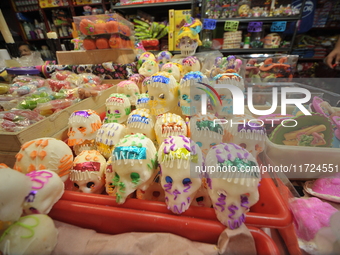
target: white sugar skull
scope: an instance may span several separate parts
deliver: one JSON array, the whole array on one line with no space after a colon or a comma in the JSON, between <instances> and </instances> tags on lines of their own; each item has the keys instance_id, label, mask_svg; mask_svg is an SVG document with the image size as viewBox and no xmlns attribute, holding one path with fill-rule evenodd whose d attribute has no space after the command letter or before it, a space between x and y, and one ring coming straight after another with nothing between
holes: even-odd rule
<instances>
[{"instance_id":1,"label":"white sugar skull","mask_svg":"<svg viewBox=\"0 0 340 255\"><path fill-rule=\"evenodd\" d=\"M1 254L7 255L12 254L20 254L24 255L31 254L52 254L53 251L58 241L58 231L54 224L53 220L49 216L42 214L35 214L22 217L12 224L0 238L0 248Z\"/></svg>"},{"instance_id":2,"label":"white sugar skull","mask_svg":"<svg viewBox=\"0 0 340 255\"><path fill-rule=\"evenodd\" d=\"M180 100L179 98L182 114L186 116L192 116L201 112L202 94L206 94L208 99L208 94L211 94L210 89L206 86L199 83L204 83L208 85L210 84L208 78L200 72L189 72L183 76L180 82Z\"/></svg>"},{"instance_id":3,"label":"white sugar skull","mask_svg":"<svg viewBox=\"0 0 340 255\"><path fill-rule=\"evenodd\" d=\"M37 171L33 171L25 175L30 178L31 185L31 191L27 194L23 208L23 212L27 215L32 214L48 214L55 203L60 199L64 192L64 184L60 177L56 173L52 171L46 170L41 170Z\"/></svg>"},{"instance_id":4,"label":"white sugar skull","mask_svg":"<svg viewBox=\"0 0 340 255\"><path fill-rule=\"evenodd\" d=\"M137 189L136 193L136 197L139 199L154 201L165 202L165 193L160 182L160 177L158 174L151 183L149 187L144 191L140 189Z\"/></svg>"},{"instance_id":5,"label":"white sugar skull","mask_svg":"<svg viewBox=\"0 0 340 255\"><path fill-rule=\"evenodd\" d=\"M110 157L115 146L119 141L119 140L127 134L127 130L125 126L121 124L117 123L107 123L102 125L100 129L98 131L96 137L96 147L99 152L107 159Z\"/></svg>"},{"instance_id":6,"label":"white sugar skull","mask_svg":"<svg viewBox=\"0 0 340 255\"><path fill-rule=\"evenodd\" d=\"M137 99L138 94L140 94L140 91L136 83L130 80L125 80L127 81L123 81L117 84L117 93L126 95L127 96L129 100L131 105L134 106L136 105Z\"/></svg>"},{"instance_id":7,"label":"white sugar skull","mask_svg":"<svg viewBox=\"0 0 340 255\"><path fill-rule=\"evenodd\" d=\"M139 91L142 91L142 84L145 78L146 77L140 74L134 74L130 76L129 79L130 80L134 82L135 82L139 89Z\"/></svg>"},{"instance_id":8,"label":"white sugar skull","mask_svg":"<svg viewBox=\"0 0 340 255\"><path fill-rule=\"evenodd\" d=\"M73 182L74 186L73 190L78 192L99 194L102 193L105 187L104 185L105 183L104 176L106 168L106 161L104 157L97 151L93 150L87 150L81 152L75 159L73 164L73 168L70 174L70 180Z\"/></svg>"},{"instance_id":9,"label":"white sugar skull","mask_svg":"<svg viewBox=\"0 0 340 255\"><path fill-rule=\"evenodd\" d=\"M137 96L137 102L136 107L137 109L144 108L149 108L149 95L146 93L142 93Z\"/></svg>"},{"instance_id":10,"label":"white sugar skull","mask_svg":"<svg viewBox=\"0 0 340 255\"><path fill-rule=\"evenodd\" d=\"M191 118L189 127L190 131L190 138L198 144L201 149L203 154L206 155L211 147L220 143L222 143L223 139L224 128L223 126L215 122L219 118L210 113L203 115L199 113Z\"/></svg>"},{"instance_id":11,"label":"white sugar skull","mask_svg":"<svg viewBox=\"0 0 340 255\"><path fill-rule=\"evenodd\" d=\"M145 52L141 54L139 58L138 57L137 68L139 69L146 60L153 60L155 61L156 59L153 53L149 52Z\"/></svg>"},{"instance_id":12,"label":"white sugar skull","mask_svg":"<svg viewBox=\"0 0 340 255\"><path fill-rule=\"evenodd\" d=\"M115 148L112 155L112 168L115 173L115 177L113 179L113 184L116 188L116 203L122 204L125 202L126 198L138 188L145 191L154 178L157 173L156 169L157 165L156 150L155 146L151 140L142 134L135 134L133 135L128 135L121 139Z\"/></svg>"},{"instance_id":13,"label":"white sugar skull","mask_svg":"<svg viewBox=\"0 0 340 255\"><path fill-rule=\"evenodd\" d=\"M2 182L2 185L0 185L0 223L8 221L17 221L20 217L22 213L23 209L23 205L26 196L30 193L31 189L31 182L29 177L24 174L14 170L10 168L4 168L0 170L0 178ZM2 229L0 226L0 230Z\"/></svg>"},{"instance_id":14,"label":"white sugar skull","mask_svg":"<svg viewBox=\"0 0 340 255\"><path fill-rule=\"evenodd\" d=\"M205 165L206 169L214 168L215 172L207 171L208 177L207 176L208 191L214 207L218 220L224 225L231 229L239 228L245 221L245 213L249 211L249 208L257 202L259 198L258 185L259 185L260 177L259 167L254 157L246 150L235 144L231 143L230 144L222 143L211 148L206 156Z\"/></svg>"},{"instance_id":15,"label":"white sugar skull","mask_svg":"<svg viewBox=\"0 0 340 255\"><path fill-rule=\"evenodd\" d=\"M161 183L165 193L165 201L169 210L176 214L181 214L187 210L194 199L198 190L201 186L201 180L196 172L195 174L196 167L201 168L203 163L201 151L197 145L188 138L184 136L171 136L163 141L159 149L158 154L158 161L161 166Z\"/></svg>"},{"instance_id":16,"label":"white sugar skull","mask_svg":"<svg viewBox=\"0 0 340 255\"><path fill-rule=\"evenodd\" d=\"M68 125L69 126L67 136L68 134L68 145L72 148L77 156L81 151L94 149L95 147L94 138L95 140L97 132L101 125L101 120L99 115L95 111L91 110L80 110L72 113L69 118Z\"/></svg>"},{"instance_id":17,"label":"white sugar skull","mask_svg":"<svg viewBox=\"0 0 340 255\"><path fill-rule=\"evenodd\" d=\"M187 136L187 126L185 122L181 116L171 113L165 113L165 114L158 116L156 122L155 126L155 130L157 141L159 145L167 138L170 136L177 136L182 135Z\"/></svg>"},{"instance_id":18,"label":"white sugar skull","mask_svg":"<svg viewBox=\"0 0 340 255\"><path fill-rule=\"evenodd\" d=\"M193 206L204 207L211 208L212 204L212 202L209 196L205 179L202 179L202 183L200 188L198 190L192 203Z\"/></svg>"},{"instance_id":19,"label":"white sugar skull","mask_svg":"<svg viewBox=\"0 0 340 255\"><path fill-rule=\"evenodd\" d=\"M182 65L177 63L170 62L165 64L164 64L161 69L162 72L167 72L171 75L173 75L177 82L179 82L181 78L182 70Z\"/></svg>"},{"instance_id":20,"label":"white sugar skull","mask_svg":"<svg viewBox=\"0 0 340 255\"><path fill-rule=\"evenodd\" d=\"M147 77L143 80L142 85L142 93L148 93L148 85L150 84L151 80L151 76L149 77Z\"/></svg>"},{"instance_id":21,"label":"white sugar skull","mask_svg":"<svg viewBox=\"0 0 340 255\"><path fill-rule=\"evenodd\" d=\"M73 163L73 153L69 146L64 142L60 140L53 138L41 138L33 140L24 143L21 147L21 149L16 156L16 161L14 167L14 169L21 172L25 174L32 171L48 169L57 173L63 181L66 181Z\"/></svg>"},{"instance_id":22,"label":"white sugar skull","mask_svg":"<svg viewBox=\"0 0 340 255\"><path fill-rule=\"evenodd\" d=\"M149 77L153 75L158 72L159 72L159 67L156 61L148 59L148 60L145 61L140 68L139 67L138 73L146 77Z\"/></svg>"},{"instance_id":23,"label":"white sugar skull","mask_svg":"<svg viewBox=\"0 0 340 255\"><path fill-rule=\"evenodd\" d=\"M126 95L122 94L115 93L110 95L110 96L106 101L106 116L104 120L104 123L124 123L127 119L127 118L131 111L131 104L129 100Z\"/></svg>"},{"instance_id":24,"label":"white sugar skull","mask_svg":"<svg viewBox=\"0 0 340 255\"><path fill-rule=\"evenodd\" d=\"M190 72L194 72L199 71L201 70L201 66L200 62L197 57L193 56L188 56L181 61L181 62L184 74Z\"/></svg>"},{"instance_id":25,"label":"white sugar skull","mask_svg":"<svg viewBox=\"0 0 340 255\"><path fill-rule=\"evenodd\" d=\"M256 158L263 151L265 147L266 131L264 127L264 123L260 120L255 119L251 116L245 115L235 116L225 124L223 124L225 134L224 132L223 142L236 144L247 150L249 152Z\"/></svg>"},{"instance_id":26,"label":"white sugar skull","mask_svg":"<svg viewBox=\"0 0 340 255\"><path fill-rule=\"evenodd\" d=\"M154 142L156 141L156 138L154 129L155 121L154 116L151 115L149 109L141 108L143 109L137 109L131 112L128 118L127 123L127 130L129 134L141 133L143 134Z\"/></svg>"},{"instance_id":27,"label":"white sugar skull","mask_svg":"<svg viewBox=\"0 0 340 255\"><path fill-rule=\"evenodd\" d=\"M196 50L199 45L199 41L194 39L192 39L188 36L183 36L179 41L178 45L177 45L180 49L182 57L183 56L192 56L195 54Z\"/></svg>"},{"instance_id":28,"label":"white sugar skull","mask_svg":"<svg viewBox=\"0 0 340 255\"><path fill-rule=\"evenodd\" d=\"M110 157L107 162L105 173L105 187L106 193L110 196L115 196L116 192L115 190L115 186L113 184L113 178L115 177L115 173L112 167L112 157Z\"/></svg>"},{"instance_id":29,"label":"white sugar skull","mask_svg":"<svg viewBox=\"0 0 340 255\"><path fill-rule=\"evenodd\" d=\"M159 52L156 56L156 60L158 64L160 69L161 69L163 65L171 61L171 59L173 55L168 51L163 51Z\"/></svg>"},{"instance_id":30,"label":"white sugar skull","mask_svg":"<svg viewBox=\"0 0 340 255\"><path fill-rule=\"evenodd\" d=\"M167 112L171 112L178 113L178 86L176 81L174 77L168 73L164 72L159 72L151 77L151 81L148 87L148 92L150 100L149 104L152 115L157 115L162 114Z\"/></svg>"},{"instance_id":31,"label":"white sugar skull","mask_svg":"<svg viewBox=\"0 0 340 255\"><path fill-rule=\"evenodd\" d=\"M231 91L227 88L215 88L218 93L222 102L222 106L221 104L215 104L214 108L216 112L219 117L231 118L233 115L233 99ZM244 82L242 77L236 73L222 73L224 74L219 74L214 77L216 84L225 84L237 86L239 88L243 91L244 91Z\"/></svg>"}]
</instances>

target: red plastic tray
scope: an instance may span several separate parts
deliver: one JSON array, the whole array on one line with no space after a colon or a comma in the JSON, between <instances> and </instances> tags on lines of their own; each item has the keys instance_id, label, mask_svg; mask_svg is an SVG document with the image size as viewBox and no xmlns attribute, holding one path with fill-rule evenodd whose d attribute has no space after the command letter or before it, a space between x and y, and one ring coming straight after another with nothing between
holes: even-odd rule
<instances>
[{"instance_id":1,"label":"red plastic tray","mask_svg":"<svg viewBox=\"0 0 340 255\"><path fill-rule=\"evenodd\" d=\"M68 200L61 199L53 207L49 215L54 219L82 227L93 229L100 233L115 234L134 232L163 232L172 233L189 239L195 241L216 244L219 236L225 228L222 224L215 220L202 219L198 219L185 216L180 216L148 211L123 208L94 204L77 202ZM270 237L258 228L248 227L255 241L257 253L259 255L265 255L269 254L278 255L280 254L276 245Z\"/></svg>"},{"instance_id":2,"label":"red plastic tray","mask_svg":"<svg viewBox=\"0 0 340 255\"><path fill-rule=\"evenodd\" d=\"M250 212L247 213L246 224L258 227L281 228L289 226L292 222L292 216L286 204L283 200L277 188L273 182L272 179L268 178L268 175L264 175L259 188L260 197L258 202L250 208ZM169 210L168 210L164 202L142 200L131 198L126 200L126 201L123 205L117 204L114 197L106 195L88 194L66 190L61 199L62 200L93 204L98 205L109 206L145 211L161 213L169 215L175 215ZM209 208L190 206L190 208L180 216L176 216L177 218L183 216L193 217L199 219L206 219L216 221L218 221L215 212L213 208Z\"/></svg>"}]
</instances>

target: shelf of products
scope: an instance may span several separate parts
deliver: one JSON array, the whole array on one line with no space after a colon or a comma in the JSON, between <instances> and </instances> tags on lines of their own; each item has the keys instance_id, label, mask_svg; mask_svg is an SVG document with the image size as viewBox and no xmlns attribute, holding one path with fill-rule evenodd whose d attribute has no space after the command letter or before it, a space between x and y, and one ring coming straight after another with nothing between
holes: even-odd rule
<instances>
[{"instance_id":1,"label":"shelf of products","mask_svg":"<svg viewBox=\"0 0 340 255\"><path fill-rule=\"evenodd\" d=\"M177 1L173 2L166 2L152 3L138 4L124 5L114 6L114 9L124 9L141 8L160 7L167 6L183 5L191 5L192 3L192 1Z\"/></svg>"},{"instance_id":2,"label":"shelf of products","mask_svg":"<svg viewBox=\"0 0 340 255\"><path fill-rule=\"evenodd\" d=\"M230 18L220 19L216 19L216 22L225 22L230 20L242 22L262 22L266 23L276 21L295 21L299 20L299 16L288 16L286 17L248 17Z\"/></svg>"}]
</instances>

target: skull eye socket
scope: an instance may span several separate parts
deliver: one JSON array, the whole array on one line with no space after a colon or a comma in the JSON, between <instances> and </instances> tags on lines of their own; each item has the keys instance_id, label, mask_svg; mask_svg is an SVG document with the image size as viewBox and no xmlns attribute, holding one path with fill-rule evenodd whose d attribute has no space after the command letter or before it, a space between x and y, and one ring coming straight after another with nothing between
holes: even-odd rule
<instances>
[{"instance_id":1,"label":"skull eye socket","mask_svg":"<svg viewBox=\"0 0 340 255\"><path fill-rule=\"evenodd\" d=\"M109 114L112 112L109 110L106 112Z\"/></svg>"},{"instance_id":2,"label":"skull eye socket","mask_svg":"<svg viewBox=\"0 0 340 255\"><path fill-rule=\"evenodd\" d=\"M183 179L182 184L183 182L183 185L191 184L192 183L190 178L187 178Z\"/></svg>"},{"instance_id":3,"label":"skull eye socket","mask_svg":"<svg viewBox=\"0 0 340 255\"><path fill-rule=\"evenodd\" d=\"M113 111L116 113L120 113L120 111L118 110Z\"/></svg>"},{"instance_id":4,"label":"skull eye socket","mask_svg":"<svg viewBox=\"0 0 340 255\"><path fill-rule=\"evenodd\" d=\"M150 96L150 100L154 100L154 96Z\"/></svg>"},{"instance_id":5,"label":"skull eye socket","mask_svg":"<svg viewBox=\"0 0 340 255\"><path fill-rule=\"evenodd\" d=\"M247 147L245 143L240 143L242 144L238 144L244 149L246 149L246 147Z\"/></svg>"},{"instance_id":6,"label":"skull eye socket","mask_svg":"<svg viewBox=\"0 0 340 255\"><path fill-rule=\"evenodd\" d=\"M95 183L93 182L89 182L86 184L87 188L93 188L95 185Z\"/></svg>"},{"instance_id":7,"label":"skull eye socket","mask_svg":"<svg viewBox=\"0 0 340 255\"><path fill-rule=\"evenodd\" d=\"M165 95L163 93L159 95L160 100L161 99L164 99L165 97Z\"/></svg>"},{"instance_id":8,"label":"skull eye socket","mask_svg":"<svg viewBox=\"0 0 340 255\"><path fill-rule=\"evenodd\" d=\"M188 95L184 94L183 93L182 98L183 100L187 100L188 99Z\"/></svg>"},{"instance_id":9,"label":"skull eye socket","mask_svg":"<svg viewBox=\"0 0 340 255\"><path fill-rule=\"evenodd\" d=\"M138 173L133 172L133 173L130 174L131 179L134 181L135 180L139 180L140 176Z\"/></svg>"},{"instance_id":10,"label":"skull eye socket","mask_svg":"<svg viewBox=\"0 0 340 255\"><path fill-rule=\"evenodd\" d=\"M195 101L199 101L201 98L201 96L199 95L195 95L194 98Z\"/></svg>"},{"instance_id":11,"label":"skull eye socket","mask_svg":"<svg viewBox=\"0 0 340 255\"><path fill-rule=\"evenodd\" d=\"M173 181L171 177L170 176L166 176L165 179L166 182L168 183L172 183Z\"/></svg>"},{"instance_id":12,"label":"skull eye socket","mask_svg":"<svg viewBox=\"0 0 340 255\"><path fill-rule=\"evenodd\" d=\"M84 127L80 127L77 129L81 132L86 132L86 128Z\"/></svg>"},{"instance_id":13,"label":"skull eye socket","mask_svg":"<svg viewBox=\"0 0 340 255\"><path fill-rule=\"evenodd\" d=\"M73 184L75 188L79 189L79 185L76 183Z\"/></svg>"}]
</instances>

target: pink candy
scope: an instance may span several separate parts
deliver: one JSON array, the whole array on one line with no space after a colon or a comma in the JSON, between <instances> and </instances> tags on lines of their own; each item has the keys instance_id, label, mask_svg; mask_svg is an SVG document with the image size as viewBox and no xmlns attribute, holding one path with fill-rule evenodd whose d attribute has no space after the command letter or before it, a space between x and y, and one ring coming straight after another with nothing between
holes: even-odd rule
<instances>
[{"instance_id":1,"label":"pink candy","mask_svg":"<svg viewBox=\"0 0 340 255\"><path fill-rule=\"evenodd\" d=\"M323 194L335 196L340 197L340 173L337 173L331 177L324 178L320 178L315 181L312 188L313 191L318 193Z\"/></svg>"}]
</instances>

